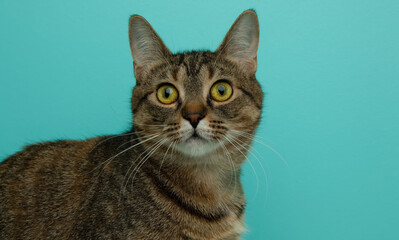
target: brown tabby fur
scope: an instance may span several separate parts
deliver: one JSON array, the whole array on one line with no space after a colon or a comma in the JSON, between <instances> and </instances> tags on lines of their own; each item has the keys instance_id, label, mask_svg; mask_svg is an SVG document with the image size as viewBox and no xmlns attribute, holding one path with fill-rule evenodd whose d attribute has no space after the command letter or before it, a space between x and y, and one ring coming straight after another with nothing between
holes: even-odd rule
<instances>
[{"instance_id":1,"label":"brown tabby fur","mask_svg":"<svg viewBox=\"0 0 399 240\"><path fill-rule=\"evenodd\" d=\"M243 222L245 201L240 179L240 168L246 158L247 152L260 118L263 94L255 77L258 40L258 24L256 14L251 10L247 10L239 17L216 52L198 51L171 54L147 21L139 16L133 16L130 21L130 40L137 83L133 91L132 106L134 117L132 130L125 134L93 138L83 141L70 140L40 143L28 147L5 160L0 166L0 239L158 239L209 239L220 240L239 239L244 230ZM209 95L209 90L214 82L221 79L227 80L232 84L234 92L231 98L225 102L213 101ZM160 83L172 83L179 91L179 101L165 106L157 100L155 93ZM187 130L190 125L182 116L193 112L205 115L198 125L198 134L206 138L206 142L195 142L190 145L184 142L194 129Z\"/></svg>"}]
</instances>

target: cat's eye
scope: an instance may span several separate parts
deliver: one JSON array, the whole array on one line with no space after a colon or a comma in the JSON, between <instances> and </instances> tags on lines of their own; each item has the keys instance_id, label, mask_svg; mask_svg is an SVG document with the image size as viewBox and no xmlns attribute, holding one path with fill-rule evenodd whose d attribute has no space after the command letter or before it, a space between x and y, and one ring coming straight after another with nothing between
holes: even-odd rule
<instances>
[{"instance_id":1,"label":"cat's eye","mask_svg":"<svg viewBox=\"0 0 399 240\"><path fill-rule=\"evenodd\" d=\"M177 90L173 85L169 84L164 84L159 87L156 94L157 98L161 103L166 104L171 104L175 102L178 98L178 94L179 95Z\"/></svg>"},{"instance_id":2,"label":"cat's eye","mask_svg":"<svg viewBox=\"0 0 399 240\"><path fill-rule=\"evenodd\" d=\"M217 101L222 102L227 100L232 96L233 92L232 86L227 82L225 81L217 81L211 88L210 93L212 98Z\"/></svg>"}]
</instances>

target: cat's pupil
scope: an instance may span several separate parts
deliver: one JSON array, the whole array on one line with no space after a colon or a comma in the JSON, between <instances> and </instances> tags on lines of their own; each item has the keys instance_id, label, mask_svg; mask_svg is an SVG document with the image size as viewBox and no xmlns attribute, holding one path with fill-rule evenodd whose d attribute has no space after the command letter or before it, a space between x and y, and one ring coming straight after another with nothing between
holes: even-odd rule
<instances>
[{"instance_id":1,"label":"cat's pupil","mask_svg":"<svg viewBox=\"0 0 399 240\"><path fill-rule=\"evenodd\" d=\"M164 97L167 98L169 97L172 92L172 89L170 88L166 88L164 93Z\"/></svg>"},{"instance_id":2,"label":"cat's pupil","mask_svg":"<svg viewBox=\"0 0 399 240\"><path fill-rule=\"evenodd\" d=\"M224 95L225 91L225 86L221 85L218 86L218 91L220 95Z\"/></svg>"}]
</instances>

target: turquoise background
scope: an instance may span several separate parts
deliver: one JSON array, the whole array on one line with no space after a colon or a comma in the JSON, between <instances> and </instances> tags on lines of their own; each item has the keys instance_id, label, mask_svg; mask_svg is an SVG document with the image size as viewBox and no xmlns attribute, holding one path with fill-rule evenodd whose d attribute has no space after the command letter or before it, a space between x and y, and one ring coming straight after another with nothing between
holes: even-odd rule
<instances>
[{"instance_id":1,"label":"turquoise background","mask_svg":"<svg viewBox=\"0 0 399 240\"><path fill-rule=\"evenodd\" d=\"M173 52L192 49L216 49L234 20L244 9L253 8L258 12L261 30L257 77L266 93L263 119L257 135L260 141L273 147L274 151L256 142L250 160L256 172L256 176L248 163L245 167L243 176L248 202L246 221L249 232L243 238L249 240L338 240L377 240L399 239L399 1L395 0L305 0L199 1L45 0L36 1L20 0L0 0L0 160L19 150L23 145L58 138L81 139L104 134L119 133L128 129L131 118L129 100L134 81L127 33L129 16L136 13L146 17ZM264 174L257 157L265 169Z\"/></svg>"}]
</instances>

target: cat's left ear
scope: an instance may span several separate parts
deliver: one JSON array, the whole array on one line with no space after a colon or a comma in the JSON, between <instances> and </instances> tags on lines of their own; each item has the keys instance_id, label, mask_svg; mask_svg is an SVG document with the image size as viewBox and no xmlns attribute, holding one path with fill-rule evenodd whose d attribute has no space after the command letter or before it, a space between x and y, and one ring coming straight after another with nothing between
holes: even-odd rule
<instances>
[{"instance_id":1,"label":"cat's left ear","mask_svg":"<svg viewBox=\"0 0 399 240\"><path fill-rule=\"evenodd\" d=\"M155 65L165 60L171 53L156 32L146 20L146 19L138 15L135 15L130 18L129 23L129 38L131 51L133 59L134 67L134 72L137 81L144 77L148 73L150 68Z\"/></svg>"},{"instance_id":2,"label":"cat's left ear","mask_svg":"<svg viewBox=\"0 0 399 240\"><path fill-rule=\"evenodd\" d=\"M257 64L257 52L259 41L259 24L257 16L254 10L246 10L235 21L226 35L223 41L216 51L216 54L220 54L225 56L228 59L238 64L239 67L245 72L249 74L253 74L256 72Z\"/></svg>"}]
</instances>

